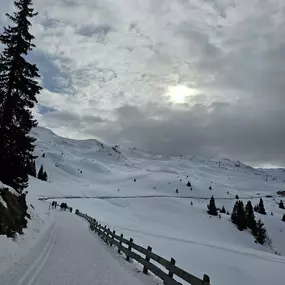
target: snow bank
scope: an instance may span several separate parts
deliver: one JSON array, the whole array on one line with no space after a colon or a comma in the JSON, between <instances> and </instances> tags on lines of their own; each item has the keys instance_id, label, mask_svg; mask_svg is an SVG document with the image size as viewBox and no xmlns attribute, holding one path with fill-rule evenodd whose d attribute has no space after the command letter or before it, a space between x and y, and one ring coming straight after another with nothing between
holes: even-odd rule
<instances>
[{"instance_id":1,"label":"snow bank","mask_svg":"<svg viewBox=\"0 0 285 285\"><path fill-rule=\"evenodd\" d=\"M1 195L0 196L0 203L6 208L7 208L7 204L3 199Z\"/></svg>"},{"instance_id":2,"label":"snow bank","mask_svg":"<svg viewBox=\"0 0 285 285\"><path fill-rule=\"evenodd\" d=\"M15 195L18 196L20 195L15 189L5 184L0 181L0 189L3 188L4 188L8 189L10 193Z\"/></svg>"}]
</instances>

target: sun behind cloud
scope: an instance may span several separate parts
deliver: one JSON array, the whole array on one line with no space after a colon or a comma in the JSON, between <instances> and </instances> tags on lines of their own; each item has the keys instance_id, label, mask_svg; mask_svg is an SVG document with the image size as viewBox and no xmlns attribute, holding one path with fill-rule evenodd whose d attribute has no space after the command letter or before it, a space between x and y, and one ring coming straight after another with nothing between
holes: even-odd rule
<instances>
[{"instance_id":1,"label":"sun behind cloud","mask_svg":"<svg viewBox=\"0 0 285 285\"><path fill-rule=\"evenodd\" d=\"M174 103L181 104L186 103L188 98L194 96L198 94L198 92L196 89L188 87L189 86L183 85L177 85L173 86L169 86L168 89L167 96L170 101Z\"/></svg>"}]
</instances>

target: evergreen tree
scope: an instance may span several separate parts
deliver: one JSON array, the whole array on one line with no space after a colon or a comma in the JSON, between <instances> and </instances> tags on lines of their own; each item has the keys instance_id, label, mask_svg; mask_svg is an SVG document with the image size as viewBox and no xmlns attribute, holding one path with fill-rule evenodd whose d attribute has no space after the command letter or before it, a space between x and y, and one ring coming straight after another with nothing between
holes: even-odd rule
<instances>
[{"instance_id":1,"label":"evergreen tree","mask_svg":"<svg viewBox=\"0 0 285 285\"><path fill-rule=\"evenodd\" d=\"M34 177L37 177L36 164L34 158L31 162L30 160L29 169L29 170L28 174Z\"/></svg>"},{"instance_id":2,"label":"evergreen tree","mask_svg":"<svg viewBox=\"0 0 285 285\"><path fill-rule=\"evenodd\" d=\"M191 187L191 185L190 181L188 181L187 186L190 187Z\"/></svg>"},{"instance_id":3,"label":"evergreen tree","mask_svg":"<svg viewBox=\"0 0 285 285\"><path fill-rule=\"evenodd\" d=\"M215 201L213 195L210 200L210 202L208 206L207 205L208 209L208 214L216 216L218 215L217 209L215 205Z\"/></svg>"},{"instance_id":4,"label":"evergreen tree","mask_svg":"<svg viewBox=\"0 0 285 285\"><path fill-rule=\"evenodd\" d=\"M43 180L44 170L43 171L43 166L42 164L38 173L38 177L37 178L41 180Z\"/></svg>"},{"instance_id":5,"label":"evergreen tree","mask_svg":"<svg viewBox=\"0 0 285 285\"><path fill-rule=\"evenodd\" d=\"M242 201L238 201L237 214L237 225L238 229L242 231L243 230L247 228L246 221L245 211L243 202Z\"/></svg>"},{"instance_id":6,"label":"evergreen tree","mask_svg":"<svg viewBox=\"0 0 285 285\"><path fill-rule=\"evenodd\" d=\"M261 197L258 205L258 213L265 215L266 215L266 210L265 212L264 204L262 199Z\"/></svg>"},{"instance_id":7,"label":"evergreen tree","mask_svg":"<svg viewBox=\"0 0 285 285\"><path fill-rule=\"evenodd\" d=\"M282 221L285 222L285 214L283 214Z\"/></svg>"},{"instance_id":8,"label":"evergreen tree","mask_svg":"<svg viewBox=\"0 0 285 285\"><path fill-rule=\"evenodd\" d=\"M250 201L248 201L245 208L245 212L246 224L248 228L252 230L253 234L255 232L256 228L256 222L254 213L252 205Z\"/></svg>"},{"instance_id":9,"label":"evergreen tree","mask_svg":"<svg viewBox=\"0 0 285 285\"><path fill-rule=\"evenodd\" d=\"M43 175L43 179L41 180L46 181L47 181L48 176L47 175L46 171L44 171Z\"/></svg>"},{"instance_id":10,"label":"evergreen tree","mask_svg":"<svg viewBox=\"0 0 285 285\"><path fill-rule=\"evenodd\" d=\"M282 200L280 200L279 207L281 209L285 209L284 204Z\"/></svg>"},{"instance_id":11,"label":"evergreen tree","mask_svg":"<svg viewBox=\"0 0 285 285\"><path fill-rule=\"evenodd\" d=\"M238 195L234 196L237 198L235 199L239 199L239 196Z\"/></svg>"},{"instance_id":12,"label":"evergreen tree","mask_svg":"<svg viewBox=\"0 0 285 285\"><path fill-rule=\"evenodd\" d=\"M231 215L231 219L232 223L237 224L237 216L238 206L238 202L237 200L233 208L233 210Z\"/></svg>"},{"instance_id":13,"label":"evergreen tree","mask_svg":"<svg viewBox=\"0 0 285 285\"><path fill-rule=\"evenodd\" d=\"M247 228L246 222L246 218L245 214L244 205L242 201L236 201L236 202L233 209L231 217L231 221L235 224L237 225L238 229L242 231L243 230Z\"/></svg>"},{"instance_id":14,"label":"evergreen tree","mask_svg":"<svg viewBox=\"0 0 285 285\"><path fill-rule=\"evenodd\" d=\"M28 177L30 161L34 159L33 154L35 138L29 136L30 130L38 124L33 118L31 110L37 102L36 95L40 93L41 88L35 79L40 77L36 65L30 63L26 60L28 52L32 50L35 46L30 42L35 38L28 32L31 25L29 19L36 15L32 7L32 0L16 0L14 4L17 10L13 15L6 14L10 21L14 22L14 26L10 26L4 27L4 31L0 36L0 43L5 47L0 54L0 169L0 181L13 187L20 192L28 186Z\"/></svg>"},{"instance_id":15,"label":"evergreen tree","mask_svg":"<svg viewBox=\"0 0 285 285\"><path fill-rule=\"evenodd\" d=\"M255 237L257 242L261 244L264 244L266 240L267 235L266 234L266 228L264 226L263 222L259 219L257 222L256 232Z\"/></svg>"}]
</instances>

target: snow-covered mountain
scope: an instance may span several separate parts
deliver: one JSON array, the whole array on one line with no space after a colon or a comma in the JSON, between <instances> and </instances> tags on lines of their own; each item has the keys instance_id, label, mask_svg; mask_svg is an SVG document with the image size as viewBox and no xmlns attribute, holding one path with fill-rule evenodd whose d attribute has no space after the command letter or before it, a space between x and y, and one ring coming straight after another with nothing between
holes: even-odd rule
<instances>
[{"instance_id":1,"label":"snow-covered mountain","mask_svg":"<svg viewBox=\"0 0 285 285\"><path fill-rule=\"evenodd\" d=\"M161 154L120 146L110 146L95 140L74 140L63 138L44 128L38 128L33 131L37 139L36 155L37 169L42 165L49 175L48 183L31 178L29 192L32 197L56 197L59 201L63 200L73 207L87 213L112 228L128 237L133 237L136 242L145 246L150 245L155 252L168 258L175 257L177 265L198 276L208 273L214 285L238 284L260 285L272 283L281 284L285 279L285 223L280 220L285 211L278 208L279 198L276 193L280 190L285 190L284 169L274 170L255 169L240 162L226 159L219 160L191 157L169 157ZM220 218L207 215L207 204L213 194L218 208L223 206L231 213L237 195L245 202L250 199L255 205L262 196L268 216L256 214L265 224L272 242L272 246L256 244L249 231L239 231L229 220L230 216L222 214ZM191 181L192 191L186 184ZM281 252L281 256L274 254ZM65 199L75 197L76 199Z\"/></svg>"}]
</instances>

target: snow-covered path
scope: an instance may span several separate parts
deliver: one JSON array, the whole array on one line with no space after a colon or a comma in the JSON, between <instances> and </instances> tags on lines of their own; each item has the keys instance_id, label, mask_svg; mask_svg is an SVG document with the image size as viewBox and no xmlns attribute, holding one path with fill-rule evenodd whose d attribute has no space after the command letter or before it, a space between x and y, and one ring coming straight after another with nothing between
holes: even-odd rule
<instances>
[{"instance_id":1,"label":"snow-covered path","mask_svg":"<svg viewBox=\"0 0 285 285\"><path fill-rule=\"evenodd\" d=\"M78 284L93 285L109 284L124 285L139 285L146 284L145 279L150 279L148 284L152 283L152 278L140 276L135 272L130 270L127 266L123 266L123 259L119 258L114 258L113 254L107 248L98 237L94 236L88 229L87 225L84 221L72 214L63 212L56 212L54 221L48 229L44 236L30 252L26 257L21 260L0 277L0 285L61 285L65 284L72 285Z\"/></svg>"}]
</instances>

